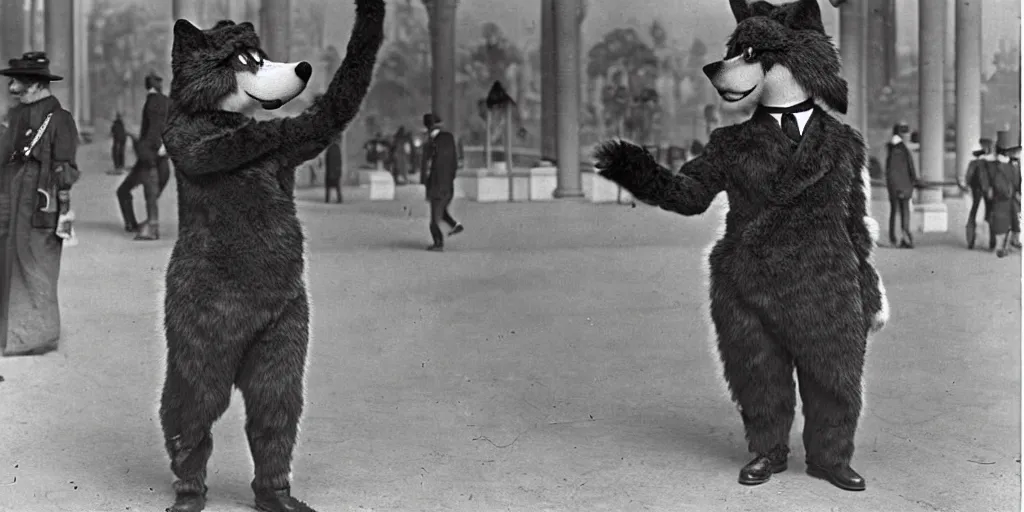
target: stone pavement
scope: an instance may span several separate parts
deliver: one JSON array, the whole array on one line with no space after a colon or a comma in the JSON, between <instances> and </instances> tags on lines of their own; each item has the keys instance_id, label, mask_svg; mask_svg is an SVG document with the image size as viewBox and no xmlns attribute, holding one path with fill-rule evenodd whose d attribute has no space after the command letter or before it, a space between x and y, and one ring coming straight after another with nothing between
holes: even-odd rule
<instances>
[{"instance_id":1,"label":"stone pavement","mask_svg":"<svg viewBox=\"0 0 1024 512\"><path fill-rule=\"evenodd\" d=\"M308 402L294 468L294 493L322 511L906 511L1008 511L1020 507L1020 259L963 249L959 227L947 235L920 235L916 251L880 249L876 256L894 309L890 326L872 340L868 353L866 411L862 418L854 466L869 479L866 493L847 493L805 475L798 414L790 470L753 489L736 484L737 470L748 460L739 415L726 396L709 351L701 252L713 240L716 215L687 219L651 208L566 202L519 204L454 203L453 212L468 228L443 254L427 253L426 204L417 197L372 204L350 189L344 205L323 205L321 189L299 191L300 211L307 231L314 336L307 373ZM0 361L0 512L159 511L171 502L171 478L156 415L163 370L164 343L159 330L163 271L176 233L173 182L163 200L163 241L135 244L122 232L113 191L120 178L106 176L105 144L83 147L84 178L74 192L81 245L65 250L61 289L64 335L59 353ZM250 511L251 463L245 439L239 395L217 426L209 479L211 512ZM963 225L962 201L951 201L953 227ZM876 201L874 214L884 220L885 204Z\"/></svg>"}]
</instances>

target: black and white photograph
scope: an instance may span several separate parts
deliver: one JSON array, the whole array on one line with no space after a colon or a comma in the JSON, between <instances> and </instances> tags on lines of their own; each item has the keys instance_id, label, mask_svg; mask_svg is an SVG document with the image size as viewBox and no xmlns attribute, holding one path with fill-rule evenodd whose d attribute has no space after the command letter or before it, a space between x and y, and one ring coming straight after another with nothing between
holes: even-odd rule
<instances>
[{"instance_id":1,"label":"black and white photograph","mask_svg":"<svg viewBox=\"0 0 1024 512\"><path fill-rule=\"evenodd\" d=\"M0 512L1006 512L1022 510L1022 346L1021 1L998 0L0 0L0 241Z\"/></svg>"}]
</instances>

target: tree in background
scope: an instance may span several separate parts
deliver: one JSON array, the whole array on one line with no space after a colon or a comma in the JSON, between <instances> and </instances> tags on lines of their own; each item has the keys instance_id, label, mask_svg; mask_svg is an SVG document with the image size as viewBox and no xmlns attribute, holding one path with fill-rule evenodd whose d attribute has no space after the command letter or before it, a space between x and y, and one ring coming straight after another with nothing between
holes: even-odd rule
<instances>
[{"instance_id":1,"label":"tree in background","mask_svg":"<svg viewBox=\"0 0 1024 512\"><path fill-rule=\"evenodd\" d=\"M650 135L655 121L653 114L659 111L656 91L659 68L659 61L652 48L642 40L634 28L617 28L608 33L589 50L586 77L590 80L602 81L600 96L601 132L607 134L615 133L645 142Z\"/></svg>"},{"instance_id":2,"label":"tree in background","mask_svg":"<svg viewBox=\"0 0 1024 512\"><path fill-rule=\"evenodd\" d=\"M487 22L481 28L481 38L474 45L462 48L457 68L462 79L456 82L460 84L461 100L459 108L460 114L470 114L465 110L477 107L477 101L484 98L494 82L499 81L503 84L510 84L510 94L514 97L520 97L521 73L525 62L522 51L506 37L502 30L496 23ZM486 123L481 115L465 115L462 119L463 136L469 144L482 144L486 139ZM500 138L499 132L495 137Z\"/></svg>"}]
</instances>

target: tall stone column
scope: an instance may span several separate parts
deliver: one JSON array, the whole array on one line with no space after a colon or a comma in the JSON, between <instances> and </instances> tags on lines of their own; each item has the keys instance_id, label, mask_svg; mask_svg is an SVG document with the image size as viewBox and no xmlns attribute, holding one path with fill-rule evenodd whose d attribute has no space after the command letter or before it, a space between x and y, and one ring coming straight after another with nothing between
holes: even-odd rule
<instances>
[{"instance_id":1,"label":"tall stone column","mask_svg":"<svg viewBox=\"0 0 1024 512\"><path fill-rule=\"evenodd\" d=\"M972 157L971 152L973 146L981 136L981 66L982 58L981 43L982 39L981 24L982 6L979 0L956 0L955 13L955 75L956 107L956 175L962 178Z\"/></svg>"},{"instance_id":2,"label":"tall stone column","mask_svg":"<svg viewBox=\"0 0 1024 512\"><path fill-rule=\"evenodd\" d=\"M260 37L263 48L271 61L286 62L290 61L291 0L263 0L260 12Z\"/></svg>"},{"instance_id":3,"label":"tall stone column","mask_svg":"<svg viewBox=\"0 0 1024 512\"><path fill-rule=\"evenodd\" d=\"M851 2L846 2L840 6L840 31L839 46L843 67L843 73L848 83L849 89L849 102L846 122L867 137L867 86L866 71L867 65L866 52L867 46L869 5L866 1L858 0Z\"/></svg>"},{"instance_id":4,"label":"tall stone column","mask_svg":"<svg viewBox=\"0 0 1024 512\"><path fill-rule=\"evenodd\" d=\"M557 71L555 50L556 42L554 20L555 0L541 0L541 12L540 16L541 32L540 54L541 66L541 125L540 130L541 148L541 158L554 161L557 157L557 97L556 77Z\"/></svg>"},{"instance_id":5,"label":"tall stone column","mask_svg":"<svg viewBox=\"0 0 1024 512\"><path fill-rule=\"evenodd\" d=\"M923 181L937 183L944 179L944 66L946 30L946 8L945 2L923 2L919 6L919 101L920 167L917 172ZM948 228L948 212L944 202L942 186L930 185L919 191L919 202L915 207L915 221L923 232L945 232ZM942 3L941 7L931 4Z\"/></svg>"},{"instance_id":6,"label":"tall stone column","mask_svg":"<svg viewBox=\"0 0 1024 512\"><path fill-rule=\"evenodd\" d=\"M432 74L431 79L432 111L439 116L458 141L462 136L459 132L456 104L457 92L455 79L457 0L424 0L428 11L431 42Z\"/></svg>"},{"instance_id":7,"label":"tall stone column","mask_svg":"<svg viewBox=\"0 0 1024 512\"><path fill-rule=\"evenodd\" d=\"M556 198L583 197L580 169L579 121L581 80L580 65L580 0L557 0L555 8L554 24L555 28L557 108L557 186L554 194Z\"/></svg>"},{"instance_id":8,"label":"tall stone column","mask_svg":"<svg viewBox=\"0 0 1024 512\"><path fill-rule=\"evenodd\" d=\"M9 59L20 57L27 49L24 44L25 32L29 30L24 8L24 0L0 0L0 13L4 13L0 17L0 62L5 68Z\"/></svg>"},{"instance_id":9,"label":"tall stone column","mask_svg":"<svg viewBox=\"0 0 1024 512\"><path fill-rule=\"evenodd\" d=\"M91 131L93 122L91 108L90 73L88 61L89 46L87 25L88 19L85 10L85 6L83 0L72 0L75 13L73 18L74 36L74 67L76 71L76 77L74 83L76 92L74 101L79 110L75 113L81 131Z\"/></svg>"},{"instance_id":10,"label":"tall stone column","mask_svg":"<svg viewBox=\"0 0 1024 512\"><path fill-rule=\"evenodd\" d=\"M50 68L52 73L63 77L63 80L51 83L51 90L65 109L73 113L77 112L74 94L76 83L76 72L74 62L75 37L74 30L74 18L75 14L71 0L47 0L45 7L45 50L50 60Z\"/></svg>"}]
</instances>

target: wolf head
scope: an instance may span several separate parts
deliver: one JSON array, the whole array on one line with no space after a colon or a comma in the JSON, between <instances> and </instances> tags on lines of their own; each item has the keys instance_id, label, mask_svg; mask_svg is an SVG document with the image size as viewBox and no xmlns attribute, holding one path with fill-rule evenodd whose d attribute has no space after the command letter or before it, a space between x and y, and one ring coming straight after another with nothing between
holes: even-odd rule
<instances>
[{"instance_id":1,"label":"wolf head","mask_svg":"<svg viewBox=\"0 0 1024 512\"><path fill-rule=\"evenodd\" d=\"M764 1L758 1L748 5L746 0L729 0L738 25L728 40L726 54L723 60L706 65L703 70L723 99L728 102L738 102L750 96L771 98L809 96L821 101L834 110L844 114L847 110L847 82L842 78L839 53L829 36L825 33L817 0L801 0L777 6ZM832 4L837 5L843 2L833 0Z\"/></svg>"},{"instance_id":2,"label":"wolf head","mask_svg":"<svg viewBox=\"0 0 1024 512\"><path fill-rule=\"evenodd\" d=\"M220 21L212 29L202 30L181 18L175 23L173 31L172 64L173 75L170 96L179 110L190 112L218 110L245 112L261 107L268 110L277 109L297 96L304 90L312 73L312 67L308 62L280 63L267 60L252 24L248 22L237 24L231 21Z\"/></svg>"}]
</instances>

